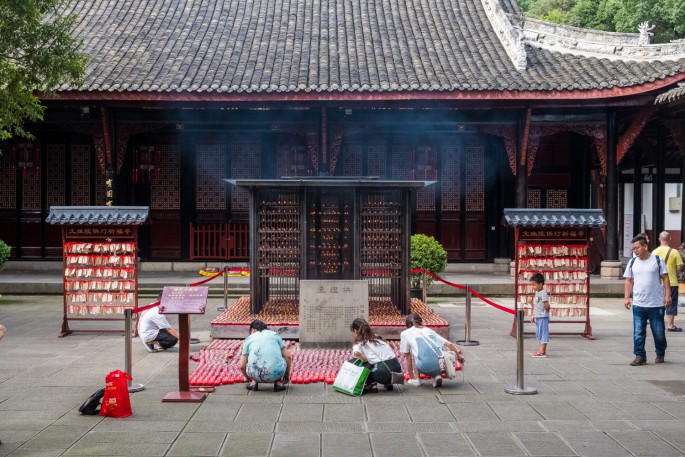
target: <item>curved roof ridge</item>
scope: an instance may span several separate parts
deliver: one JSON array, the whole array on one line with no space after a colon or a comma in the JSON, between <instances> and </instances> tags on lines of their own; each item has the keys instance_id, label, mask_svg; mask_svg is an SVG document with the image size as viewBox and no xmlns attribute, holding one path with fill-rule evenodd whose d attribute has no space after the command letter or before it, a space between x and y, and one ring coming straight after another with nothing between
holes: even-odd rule
<instances>
[{"instance_id":1,"label":"curved roof ridge","mask_svg":"<svg viewBox=\"0 0 685 457\"><path fill-rule=\"evenodd\" d=\"M552 23L533 18L509 15L511 22L523 22L525 44L538 48L555 52L568 53L582 56L634 61L655 60L678 60L685 57L685 41L676 40L668 43L654 44L642 44L641 33L621 33L579 28L574 26Z\"/></svg>"}]
</instances>

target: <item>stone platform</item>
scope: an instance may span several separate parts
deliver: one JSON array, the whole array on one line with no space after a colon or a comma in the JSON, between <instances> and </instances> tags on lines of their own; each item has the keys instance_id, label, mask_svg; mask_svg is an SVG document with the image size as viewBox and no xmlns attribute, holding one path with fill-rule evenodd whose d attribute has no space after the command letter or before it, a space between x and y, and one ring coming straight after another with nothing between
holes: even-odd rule
<instances>
[{"instance_id":1,"label":"stone platform","mask_svg":"<svg viewBox=\"0 0 685 457\"><path fill-rule=\"evenodd\" d=\"M235 301L215 319L211 322L210 333L211 338L233 339L237 338L244 339L249 335L249 324L255 319L259 319L265 322L271 330L278 332L285 339L299 339L299 314L297 301L285 299L273 299L269 301L261 312L256 315L250 314L250 297L244 296ZM406 329L405 318L388 300L376 299L369 299L369 323L377 334L387 340L398 340L401 332ZM411 312L417 313L422 316L425 325L431 328L443 337L448 338L450 327L449 322L443 318L420 300L413 298L410 307Z\"/></svg>"}]
</instances>

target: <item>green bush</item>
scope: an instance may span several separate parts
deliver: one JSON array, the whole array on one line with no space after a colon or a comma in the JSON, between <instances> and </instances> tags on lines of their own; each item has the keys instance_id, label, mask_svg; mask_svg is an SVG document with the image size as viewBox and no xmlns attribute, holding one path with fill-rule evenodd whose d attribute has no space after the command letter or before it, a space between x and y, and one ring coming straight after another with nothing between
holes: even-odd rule
<instances>
[{"instance_id":1,"label":"green bush","mask_svg":"<svg viewBox=\"0 0 685 457\"><path fill-rule=\"evenodd\" d=\"M439 242L432 237L421 234L416 234L411 237L410 264L411 269L424 269L432 273L437 275L443 271L447 264L447 253ZM421 285L421 274L413 274L411 277L411 284L412 288L419 288ZM428 285L434 280L427 275L426 280Z\"/></svg>"},{"instance_id":2,"label":"green bush","mask_svg":"<svg viewBox=\"0 0 685 457\"><path fill-rule=\"evenodd\" d=\"M11 247L1 240L0 241L0 269L2 268L5 262L6 262L10 255L11 249Z\"/></svg>"}]
</instances>

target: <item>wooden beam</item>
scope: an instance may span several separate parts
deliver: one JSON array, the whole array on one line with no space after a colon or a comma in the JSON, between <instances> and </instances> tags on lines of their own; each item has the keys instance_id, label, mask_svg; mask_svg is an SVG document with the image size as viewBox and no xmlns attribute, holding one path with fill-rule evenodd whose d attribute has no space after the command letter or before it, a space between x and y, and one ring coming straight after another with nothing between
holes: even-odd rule
<instances>
[{"instance_id":1,"label":"wooden beam","mask_svg":"<svg viewBox=\"0 0 685 457\"><path fill-rule=\"evenodd\" d=\"M654 104L648 104L641 109L634 118L626 132L619 138L617 146L616 163L620 164L622 160L630 149L648 121L654 110Z\"/></svg>"}]
</instances>

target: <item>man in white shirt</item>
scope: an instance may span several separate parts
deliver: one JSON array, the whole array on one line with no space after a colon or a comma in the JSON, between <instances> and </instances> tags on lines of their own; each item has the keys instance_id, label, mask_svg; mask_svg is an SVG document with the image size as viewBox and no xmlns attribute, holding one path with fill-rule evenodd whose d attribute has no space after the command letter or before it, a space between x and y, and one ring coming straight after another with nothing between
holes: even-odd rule
<instances>
[{"instance_id":1,"label":"man in white shirt","mask_svg":"<svg viewBox=\"0 0 685 457\"><path fill-rule=\"evenodd\" d=\"M164 350L171 348L177 344L179 336L178 332L172 327L165 316L159 313L159 307L155 307L145 312L140 318L139 323L139 335L145 346L149 352L156 352L155 343L159 345Z\"/></svg>"},{"instance_id":2,"label":"man in white shirt","mask_svg":"<svg viewBox=\"0 0 685 457\"><path fill-rule=\"evenodd\" d=\"M671 305L671 292L668 272L663 259L650 253L645 237L638 236L632 239L632 249L635 255L629 262L623 277L625 278L624 295L624 304L627 310L631 308L630 294L632 293L634 340L634 350L635 358L629 365L636 366L646 365L645 343L647 322L649 322L654 340L656 355L655 363L664 363L665 351L667 346L664 321L665 309Z\"/></svg>"}]
</instances>

